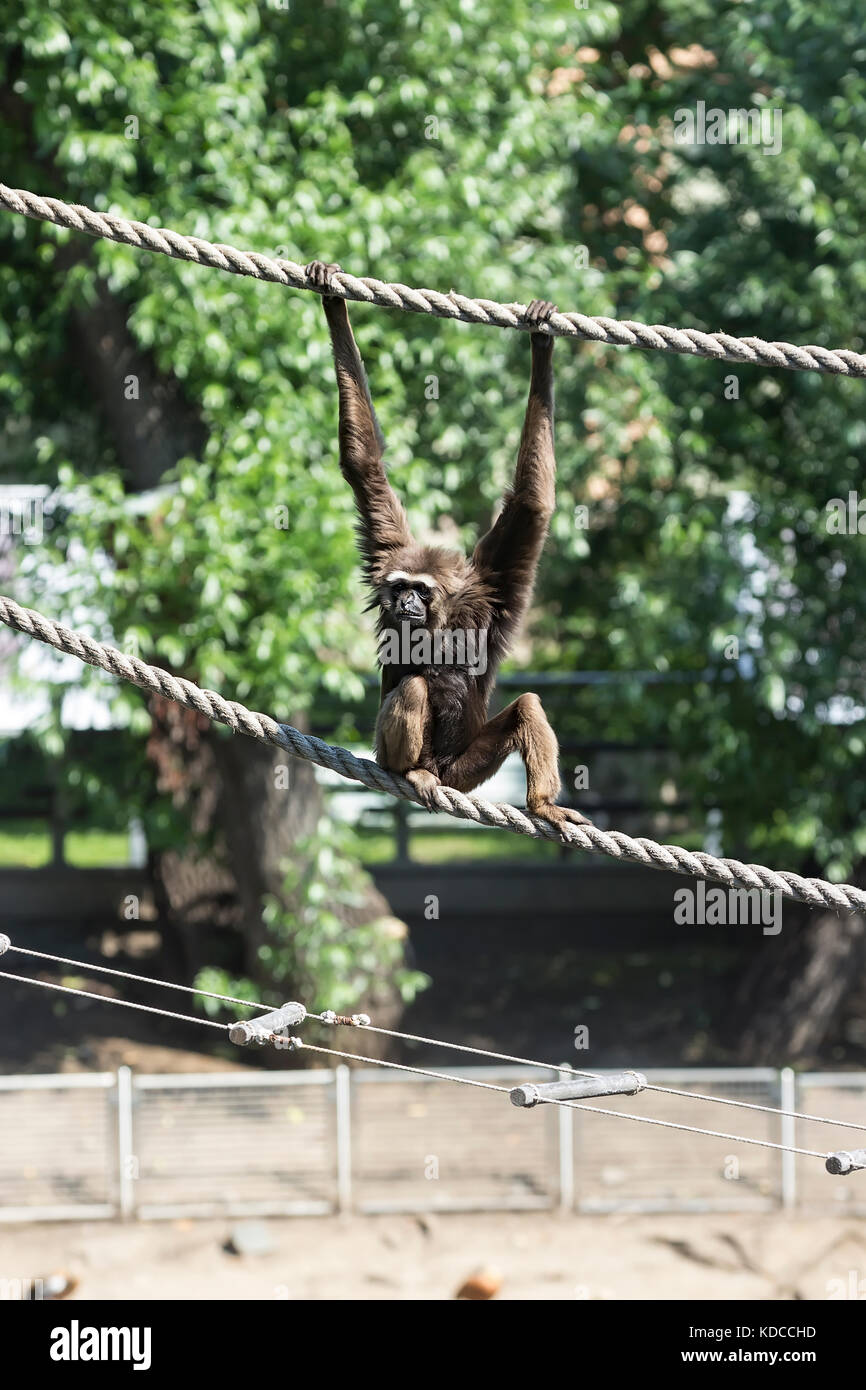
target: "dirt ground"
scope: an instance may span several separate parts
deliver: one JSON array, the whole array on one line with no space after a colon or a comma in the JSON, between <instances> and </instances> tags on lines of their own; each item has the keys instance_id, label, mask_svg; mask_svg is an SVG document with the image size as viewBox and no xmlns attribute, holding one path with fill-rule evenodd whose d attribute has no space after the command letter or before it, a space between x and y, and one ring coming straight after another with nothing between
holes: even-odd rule
<instances>
[{"instance_id":1,"label":"dirt ground","mask_svg":"<svg viewBox=\"0 0 866 1390\"><path fill-rule=\"evenodd\" d=\"M28 1279L65 1269L80 1281L73 1298L105 1300L452 1300L470 1273L484 1266L500 1279L499 1300L789 1300L866 1299L866 1219L788 1217L780 1214L574 1216L536 1213L293 1219L259 1222L271 1250L240 1256L225 1249L235 1223L230 1220L122 1225L116 1222L7 1227L0 1231L0 1279Z\"/></svg>"}]
</instances>

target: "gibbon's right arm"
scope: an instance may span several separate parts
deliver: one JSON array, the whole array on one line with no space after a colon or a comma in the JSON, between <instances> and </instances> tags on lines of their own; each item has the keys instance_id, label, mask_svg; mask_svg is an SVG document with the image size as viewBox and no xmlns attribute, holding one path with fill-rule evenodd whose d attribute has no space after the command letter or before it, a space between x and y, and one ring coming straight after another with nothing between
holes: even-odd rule
<instances>
[{"instance_id":1,"label":"gibbon's right arm","mask_svg":"<svg viewBox=\"0 0 866 1390\"><path fill-rule=\"evenodd\" d=\"M339 442L341 470L352 488L359 516L360 546L367 577L372 578L390 552L411 543L412 539L404 509L388 483L383 463L384 441L374 412L365 370L351 327L345 300L338 296L324 294L323 305L331 337L339 396ZM314 283L323 288L331 284L331 275L340 267L315 261L305 268Z\"/></svg>"}]
</instances>

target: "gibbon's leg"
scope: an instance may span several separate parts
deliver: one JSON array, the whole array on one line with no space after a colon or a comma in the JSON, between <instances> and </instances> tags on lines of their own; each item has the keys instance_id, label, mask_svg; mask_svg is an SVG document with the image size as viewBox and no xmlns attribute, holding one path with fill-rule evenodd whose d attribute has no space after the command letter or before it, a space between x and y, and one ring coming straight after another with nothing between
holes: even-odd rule
<instances>
[{"instance_id":1,"label":"gibbon's leg","mask_svg":"<svg viewBox=\"0 0 866 1390\"><path fill-rule=\"evenodd\" d=\"M397 687L386 696L380 708L376 728L376 761L385 769L406 775L428 809L433 809L433 792L439 785L439 778L422 764L429 758L429 735L431 715L427 685L422 676L405 677Z\"/></svg>"},{"instance_id":2,"label":"gibbon's leg","mask_svg":"<svg viewBox=\"0 0 866 1390\"><path fill-rule=\"evenodd\" d=\"M426 682L422 676L406 677L386 696L381 705L376 724L376 758L381 766L395 772L404 773L417 766L424 747L429 719L429 702Z\"/></svg>"},{"instance_id":3,"label":"gibbon's leg","mask_svg":"<svg viewBox=\"0 0 866 1390\"><path fill-rule=\"evenodd\" d=\"M527 784L527 809L533 814L558 825L569 823L586 824L588 819L572 809L556 805L560 784L557 741L538 696L530 693L521 696L486 724L464 752L442 773L442 784L467 793L496 773L510 752L519 751L525 765Z\"/></svg>"}]
</instances>

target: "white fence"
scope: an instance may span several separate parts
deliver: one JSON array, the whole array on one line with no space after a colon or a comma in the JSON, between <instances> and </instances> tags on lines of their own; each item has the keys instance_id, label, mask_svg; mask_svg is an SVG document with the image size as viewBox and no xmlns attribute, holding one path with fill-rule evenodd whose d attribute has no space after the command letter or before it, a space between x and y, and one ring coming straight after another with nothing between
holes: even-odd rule
<instances>
[{"instance_id":1,"label":"white fence","mask_svg":"<svg viewBox=\"0 0 866 1390\"><path fill-rule=\"evenodd\" d=\"M518 1109L501 1093L373 1067L354 1070L134 1075L126 1067L113 1074L0 1076L0 1221L326 1214L336 1211L362 1212L561 1209L591 1212L801 1209L866 1214L866 1180L830 1177L818 1159L557 1106ZM762 1069L690 1069L647 1072L652 1083L866 1123L866 1073L803 1074ZM637 1096L604 1098L608 1108L820 1151L860 1145L850 1132L807 1121L647 1091ZM450 1074L510 1085L551 1074L525 1067L451 1069Z\"/></svg>"}]
</instances>

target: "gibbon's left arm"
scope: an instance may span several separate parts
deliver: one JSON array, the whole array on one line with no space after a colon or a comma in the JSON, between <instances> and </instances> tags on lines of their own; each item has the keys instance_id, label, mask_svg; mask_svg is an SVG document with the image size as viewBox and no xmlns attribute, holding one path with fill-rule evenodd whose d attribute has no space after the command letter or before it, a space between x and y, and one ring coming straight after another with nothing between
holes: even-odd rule
<instances>
[{"instance_id":1,"label":"gibbon's left arm","mask_svg":"<svg viewBox=\"0 0 866 1390\"><path fill-rule=\"evenodd\" d=\"M388 483L383 462L384 443L371 400L365 369L350 324L346 303L338 296L323 294L323 305L331 337L339 394L339 442L341 471L352 487L359 516L360 546L367 579L375 582L386 565L389 553L413 544L404 509ZM438 783L438 777L418 764L429 759L429 735L431 718L426 681L419 676L401 680L393 687L390 673L383 670L382 700L376 727L376 752L379 765L404 774L428 798ZM305 270L318 287L326 289L337 266L313 261Z\"/></svg>"},{"instance_id":2,"label":"gibbon's left arm","mask_svg":"<svg viewBox=\"0 0 866 1390\"><path fill-rule=\"evenodd\" d=\"M351 327L345 300L337 296L324 294L323 305L331 337L339 396L339 442L341 471L352 488L358 510L361 548L368 580L390 551L410 544L412 539L404 509L388 483L383 462L384 442L372 404L365 370ZM312 261L306 268L308 275L322 288L327 287L337 266Z\"/></svg>"},{"instance_id":3,"label":"gibbon's left arm","mask_svg":"<svg viewBox=\"0 0 866 1390\"><path fill-rule=\"evenodd\" d=\"M497 521L476 546L472 561L491 582L508 614L509 627L515 627L524 614L531 596L537 565L546 537L555 502L554 406L552 354L555 341L548 333L531 332L531 370L529 394L514 478ZM534 323L545 323L556 308L549 302L536 300L528 307L527 318Z\"/></svg>"},{"instance_id":4,"label":"gibbon's left arm","mask_svg":"<svg viewBox=\"0 0 866 1390\"><path fill-rule=\"evenodd\" d=\"M553 420L553 338L537 330L531 334L532 361L529 396L513 483L496 523L478 543L472 560L493 591L500 611L491 633L502 648L523 616L531 598L536 569L554 507L555 466ZM557 804L560 788L558 743L538 696L527 692L483 725L475 737L450 765L442 782L462 792L471 791L495 773L510 753L518 751L526 768L527 808L532 814L557 826L587 823L581 812ZM544 324L555 310L549 301L533 301L526 314L532 324Z\"/></svg>"}]
</instances>

